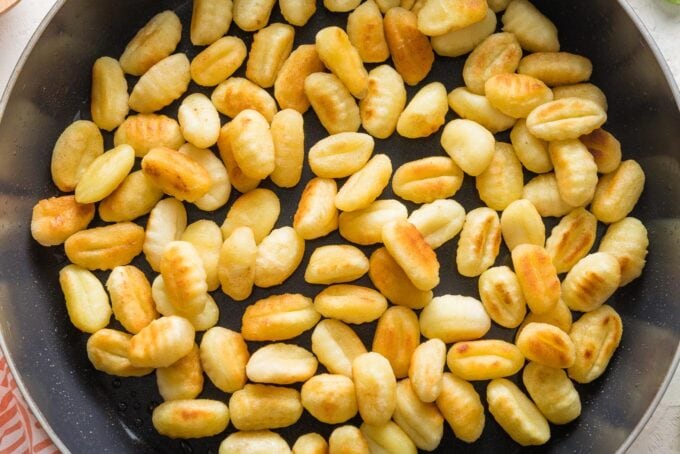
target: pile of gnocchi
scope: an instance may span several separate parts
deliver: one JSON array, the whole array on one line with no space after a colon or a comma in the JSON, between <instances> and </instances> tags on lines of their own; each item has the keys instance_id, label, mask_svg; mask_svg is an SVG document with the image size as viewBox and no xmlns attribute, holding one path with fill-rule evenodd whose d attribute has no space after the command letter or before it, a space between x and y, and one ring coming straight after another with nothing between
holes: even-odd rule
<instances>
[{"instance_id":1,"label":"pile of gnocchi","mask_svg":"<svg viewBox=\"0 0 680 454\"><path fill-rule=\"evenodd\" d=\"M191 60L177 49L183 26L174 11L159 12L131 39L118 59L101 56L92 66L91 120L77 120L64 130L52 150L51 173L56 188L67 194L38 201L33 210L31 233L42 246L63 246L69 262L58 274L68 313L74 327L90 335L86 353L95 369L119 377L155 375L162 403L153 410L152 424L159 433L173 438L210 437L234 428L219 446L219 453L413 453L439 447L446 422L458 439L472 444L484 433L485 407L472 382L487 381L485 403L491 416L519 445L542 445L550 439L550 425L573 422L582 412L576 383L591 383L603 374L623 335L621 319L607 299L642 273L648 248L647 230L639 220L629 216L643 191L645 176L638 162L622 159L621 144L604 128L608 103L602 90L589 82L593 66L586 57L561 51L556 26L527 0L324 0L324 9L346 14L346 29L333 25L318 30L314 42L294 46L296 27L304 27L318 8L311 0L278 0L285 23L269 23L275 0L194 0L189 37L202 50ZM414 140L439 134L442 150L393 168L390 150L374 153L393 134ZM436 56L462 58L464 87L448 87L442 82L425 83ZM328 439L315 432L300 436L292 446L273 430L294 425L305 411L321 423L336 425ZM280 193L259 185L268 178L277 189L305 185L295 212L281 216ZM440 280L477 278L478 296L437 293ZM300 266L311 245L303 277L316 295L276 292ZM482 205L468 211L454 199L465 178L473 178ZM243 307L240 332L218 326L220 305L239 306ZM310 108L328 134L313 144L305 143L305 114ZM370 351L351 326L376 322ZM486 337L493 324L515 331L514 342ZM201 398L205 377L225 395L221 400ZM457 240L455 256L440 264L436 249ZM253 34L249 51L241 38L226 35L231 26ZM510 252L511 267L496 264L502 241ZM266 298L250 301L254 287L273 290ZM333 245L316 241L337 231L342 240ZM545 217L561 218L546 239ZM188 203L205 214L189 224ZM311 352L295 340L310 331ZM607 225L595 253L597 222ZM103 134L112 134L114 147L105 152ZM176 119L158 112L178 104ZM510 144L497 140L494 134L509 131ZM213 220L223 207L227 211L221 226ZM211 96L190 89L192 84L212 90ZM314 177L303 182L303 166L309 167ZM354 283L367 274L373 287ZM103 284L93 270L110 272ZM522 388L507 378L521 373ZM406 85L418 88L409 101ZM97 213L101 227L89 227ZM359 414L361 425L347 424Z\"/></svg>"}]
</instances>

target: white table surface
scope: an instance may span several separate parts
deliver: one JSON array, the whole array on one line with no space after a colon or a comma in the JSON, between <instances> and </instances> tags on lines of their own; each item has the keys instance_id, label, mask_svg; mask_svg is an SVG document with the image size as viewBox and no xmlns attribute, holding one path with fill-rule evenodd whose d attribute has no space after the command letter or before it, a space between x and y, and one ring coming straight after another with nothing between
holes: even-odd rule
<instances>
[{"instance_id":1,"label":"white table surface","mask_svg":"<svg viewBox=\"0 0 680 454\"><path fill-rule=\"evenodd\" d=\"M57 0L22 0L17 6L0 16L0 93L4 90L11 74L25 46L41 21ZM675 374L672 382L661 403L640 436L630 449L628 453L680 453L680 368ZM680 87L680 6L674 6L663 0L627 0L636 12L652 35L673 73L676 83Z\"/></svg>"}]
</instances>

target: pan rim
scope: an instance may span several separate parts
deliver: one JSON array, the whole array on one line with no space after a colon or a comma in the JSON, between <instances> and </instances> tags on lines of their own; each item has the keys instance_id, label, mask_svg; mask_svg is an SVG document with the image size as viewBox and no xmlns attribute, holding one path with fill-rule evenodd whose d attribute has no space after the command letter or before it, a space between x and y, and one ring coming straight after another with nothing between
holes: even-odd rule
<instances>
[{"instance_id":1,"label":"pan rim","mask_svg":"<svg viewBox=\"0 0 680 454\"><path fill-rule=\"evenodd\" d=\"M2 121L10 96L14 89L18 78L34 48L48 26L67 0L56 0L55 4L43 18L23 50L14 68L0 99L0 122ZM34 416L48 436L61 453L71 453L53 429L47 419L29 393L9 351L5 340L4 333L0 328L0 346L12 375L21 394ZM648 47L652 52L663 73L678 108L680 111L680 89L674 78L669 66L655 41L638 15L626 0L616 0L619 5L632 21ZM680 363L680 341L667 373L645 412L635 427L617 450L617 454L623 454L637 440L667 391L672 378Z\"/></svg>"}]
</instances>

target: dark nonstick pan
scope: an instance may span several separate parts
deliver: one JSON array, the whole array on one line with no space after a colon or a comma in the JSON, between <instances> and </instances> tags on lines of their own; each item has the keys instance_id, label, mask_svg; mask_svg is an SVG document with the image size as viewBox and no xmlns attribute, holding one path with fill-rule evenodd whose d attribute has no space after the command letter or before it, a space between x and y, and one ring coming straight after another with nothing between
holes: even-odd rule
<instances>
[{"instance_id":1,"label":"dark nonstick pan","mask_svg":"<svg viewBox=\"0 0 680 454\"><path fill-rule=\"evenodd\" d=\"M29 47L0 104L4 112L0 125L0 327L4 349L17 381L36 414L60 449L76 452L214 452L226 434L199 441L171 440L157 435L151 425L151 411L161 400L153 377L118 379L93 370L85 354L86 336L69 323L56 273L67 262L62 247L44 249L31 239L29 228L32 206L40 199L58 194L50 179L49 164L53 144L63 129L76 118L89 118L90 66L101 55L118 57L128 40L152 15L164 9L175 9L185 26L180 50L192 57L197 51L187 44L191 2L187 0L61 0ZM562 49L589 57L595 66L592 81L604 90L609 100L609 119L605 127L622 142L624 156L638 160L648 176L645 190L634 213L648 227L650 240L648 264L642 277L617 292L610 302L624 319L623 340L606 373L593 383L579 387L584 411L577 421L562 427L552 426L552 439L543 449L552 452L613 452L629 446L658 402L677 363L680 334L680 134L679 97L666 68L661 66L647 36L624 1L596 0L561 2L536 0L535 4L558 25ZM448 427L439 452L513 452L521 450L488 415L483 437L471 446L456 440ZM377 143L376 150L391 155L395 168L403 162L442 152L437 135L417 142L395 137ZM476 280L458 277L453 262L456 239L438 250L443 279L435 294L458 293L478 297ZM308 244L305 260L294 276L273 292L300 292L312 297L321 289L304 283L302 276L307 258L316 245L341 241L337 234ZM440 79L449 90L462 84L461 71L463 59L438 59L426 82ZM304 30L297 29L296 44L312 42L315 31L329 23L345 25L346 15L330 16L320 3L317 15ZM233 303L217 291L221 312L220 325L238 330L245 303ZM281 432L291 445L300 434L315 430L327 437L333 427L318 424L306 413L300 423ZM290 225L303 184L291 190L279 190L283 211L277 226ZM463 189L454 197L468 209L480 204L471 178L467 178ZM305 115L307 147L326 134L312 114ZM513 331L494 328L488 337L512 339ZM206 385L205 395L226 400L227 396ZM370 347L370 325L357 328ZM495 264L509 264L508 251L503 249ZM269 294L260 288L247 301L252 302ZM220 224L224 218L226 207L211 215ZM309 347L309 331L295 341ZM486 383L477 383L476 387L483 397ZM232 25L231 32L252 41ZM271 21L282 20L276 8ZM149 271L141 257L134 262ZM200 214L190 210L190 222ZM176 104L166 111L174 115ZM365 277L360 283L371 285Z\"/></svg>"}]
</instances>

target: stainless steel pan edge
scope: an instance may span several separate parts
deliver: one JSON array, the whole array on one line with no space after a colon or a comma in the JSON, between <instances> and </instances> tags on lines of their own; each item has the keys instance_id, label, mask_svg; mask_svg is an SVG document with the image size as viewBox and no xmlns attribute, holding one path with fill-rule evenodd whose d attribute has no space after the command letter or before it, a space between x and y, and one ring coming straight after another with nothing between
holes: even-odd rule
<instances>
[{"instance_id":1,"label":"stainless steel pan edge","mask_svg":"<svg viewBox=\"0 0 680 454\"><path fill-rule=\"evenodd\" d=\"M19 75L28 57L42 34L53 18L66 2L66 0L58 0L57 4L51 10L41 24L27 46L0 101L0 120L5 110L10 95L17 81ZM7 347L4 337L5 333L0 330L0 345L5 353L10 368L22 393L36 416L60 450L67 452L69 451L52 429L25 386L21 373L17 369ZM652 51L667 80L675 99L676 105L680 106L680 94L671 74L664 60L653 41L630 6L623 0L619 0L620 5L637 26L647 45ZM635 439L653 412L667 387L671 377L680 360L680 349L676 348L676 352L670 368L657 393L640 421L619 449L619 453L624 451ZM0 298L4 297L0 293Z\"/></svg>"}]
</instances>

